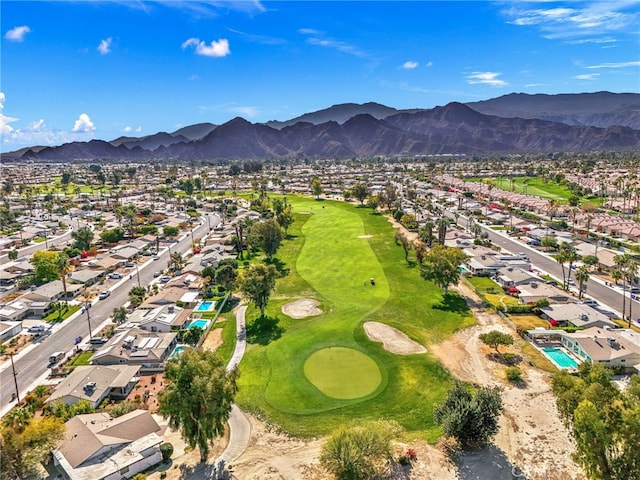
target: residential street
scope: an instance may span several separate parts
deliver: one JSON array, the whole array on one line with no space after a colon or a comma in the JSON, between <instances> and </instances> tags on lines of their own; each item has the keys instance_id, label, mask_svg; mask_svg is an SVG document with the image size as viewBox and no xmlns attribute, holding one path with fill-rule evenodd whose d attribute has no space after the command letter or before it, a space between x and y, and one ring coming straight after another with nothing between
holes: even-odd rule
<instances>
[{"instance_id":1,"label":"residential street","mask_svg":"<svg viewBox=\"0 0 640 480\"><path fill-rule=\"evenodd\" d=\"M86 340L89 335L89 324L86 313L78 312L62 323L53 327L42 335L34 347L29 347L14 358L20 399L24 398L25 393L49 371L48 360L51 353L58 351L68 352L74 348L75 338L79 336ZM108 319L115 307L121 306L127 302L130 289L138 284L135 267L128 270L132 278L127 275L121 280L114 282L107 281L104 285L112 289L111 295L105 300L94 300L89 312L90 322L93 335L97 334L98 326ZM10 407L12 395L15 389L10 361L5 361L0 368L0 415L4 414ZM146 287L153 279L153 271L166 269L169 258L169 248L162 248L158 261L150 258L139 267L140 284ZM192 235L188 233L183 235L180 241L172 245L171 251L185 253L191 249ZM193 229L193 238L203 238L209 231L209 223L204 216L201 224ZM209 214L212 229L221 221L217 215Z\"/></svg>"},{"instance_id":2,"label":"residential street","mask_svg":"<svg viewBox=\"0 0 640 480\"><path fill-rule=\"evenodd\" d=\"M490 240L495 244L512 253L523 252L528 256L531 261L533 268L546 272L562 281L562 268L554 259L516 240L501 232L493 230L488 226L480 224L483 230L488 233ZM619 313L622 308L622 289L605 286L601 280L595 279L592 275L587 284L587 295L592 298L598 301L601 305ZM640 318L640 303L633 301L632 312L634 319ZM467 218L461 214L458 219L458 224L463 227L467 225ZM454 221L454 215L447 211L447 215ZM628 312L628 304L629 298L627 293L626 303Z\"/></svg>"}]
</instances>

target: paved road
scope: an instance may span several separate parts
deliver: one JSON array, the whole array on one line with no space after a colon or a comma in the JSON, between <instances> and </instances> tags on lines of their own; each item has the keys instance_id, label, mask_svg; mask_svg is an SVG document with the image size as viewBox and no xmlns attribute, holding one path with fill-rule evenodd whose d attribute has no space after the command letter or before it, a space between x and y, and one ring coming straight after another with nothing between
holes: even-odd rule
<instances>
[{"instance_id":1,"label":"paved road","mask_svg":"<svg viewBox=\"0 0 640 480\"><path fill-rule=\"evenodd\" d=\"M480 224L483 230L488 233L490 240L497 245L512 253L525 252L534 267L548 273L561 281L563 277L562 272L562 268L553 258L510 237L504 233L496 231L485 225ZM620 312L622 308L622 289L606 286L602 280L591 277L587 283L587 292L588 296L596 300L603 305L614 311L620 316ZM632 314L634 318L640 318L640 303L633 301ZM466 227L467 223L466 217L460 215L457 222L461 226ZM626 297L627 313L629 298L627 292ZM453 214L447 211L447 215L453 220Z\"/></svg>"},{"instance_id":2,"label":"paved road","mask_svg":"<svg viewBox=\"0 0 640 480\"><path fill-rule=\"evenodd\" d=\"M95 300L89 311L89 320L86 314L78 313L51 329L40 337L35 347L26 349L14 358L20 397L24 398L26 391L34 387L36 382L48 371L49 356L56 351L68 351L74 348L76 337L88 338L90 323L93 335L96 335L98 326L108 319L115 307L121 306L127 302L130 289L138 284L138 273L141 286L147 286L153 279L153 272L167 268L169 257L169 248L163 248L158 260L149 260L138 268L138 272L132 267L125 272L133 276L131 280L127 274L122 280L107 280L104 286L113 292L106 300ZM7 407L15 390L10 362L6 361L0 367L0 413ZM171 246L171 251L185 253L191 249L191 234L185 234L179 242ZM203 238L209 231L209 223L205 217L204 221L193 229L193 238ZM210 214L211 229L218 225L220 218L214 214Z\"/></svg>"}]
</instances>

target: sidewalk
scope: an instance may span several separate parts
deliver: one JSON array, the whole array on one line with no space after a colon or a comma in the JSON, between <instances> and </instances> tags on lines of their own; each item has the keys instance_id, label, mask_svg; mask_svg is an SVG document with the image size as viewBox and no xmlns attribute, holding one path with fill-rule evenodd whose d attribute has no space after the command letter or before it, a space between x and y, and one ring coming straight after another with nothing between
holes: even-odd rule
<instances>
[{"instance_id":1,"label":"sidewalk","mask_svg":"<svg viewBox=\"0 0 640 480\"><path fill-rule=\"evenodd\" d=\"M230 431L230 438L227 447L215 462L216 465L223 460L228 466L242 455L248 446L251 434L251 426L247 418L237 406L233 404L228 422ZM236 324L237 338L235 351L227 366L227 371L229 371L237 366L240 362L244 354L246 346L246 333L245 318L246 306L240 306L236 314Z\"/></svg>"}]
</instances>

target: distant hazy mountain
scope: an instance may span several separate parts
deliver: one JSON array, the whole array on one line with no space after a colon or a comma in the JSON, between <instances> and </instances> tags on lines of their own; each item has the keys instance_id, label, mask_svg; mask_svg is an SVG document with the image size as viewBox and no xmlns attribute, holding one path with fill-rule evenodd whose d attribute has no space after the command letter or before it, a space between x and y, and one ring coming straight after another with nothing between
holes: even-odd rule
<instances>
[{"instance_id":1,"label":"distant hazy mountain","mask_svg":"<svg viewBox=\"0 0 640 480\"><path fill-rule=\"evenodd\" d=\"M561 94L555 95L514 93L484 101L466 103L466 105L481 113L503 117L535 118L578 126L590 126L607 127L617 125L640 129L640 94L632 93L621 93L597 92L595 93L569 94Z\"/></svg>"},{"instance_id":2,"label":"distant hazy mountain","mask_svg":"<svg viewBox=\"0 0 640 480\"><path fill-rule=\"evenodd\" d=\"M382 119L388 116L399 112L397 109L376 103L372 102L361 104L349 103L334 105L328 108L305 114L295 118L285 121L278 121L274 120L265 123L265 125L275 128L280 129L284 127L293 125L300 122L310 123L315 125L332 121L342 124L357 115L363 114L367 114L377 119Z\"/></svg>"},{"instance_id":3,"label":"distant hazy mountain","mask_svg":"<svg viewBox=\"0 0 640 480\"><path fill-rule=\"evenodd\" d=\"M207 135L217 127L217 125L210 123L200 123L188 126L187 126L175 131L171 134L175 137L180 136L186 137L189 140L199 140Z\"/></svg>"},{"instance_id":4,"label":"distant hazy mountain","mask_svg":"<svg viewBox=\"0 0 640 480\"><path fill-rule=\"evenodd\" d=\"M40 147L4 154L2 158L53 161L65 161L99 159L116 160L183 160L293 158L299 157L322 158L338 158L380 155L412 155L457 153L480 154L484 153L574 151L625 149L637 149L640 145L640 129L617 125L623 121L632 125L639 124L638 116L640 95L600 92L592 94L562 95L535 95L513 94L470 105L454 102L442 107L401 111L375 103L338 105L284 122L277 122L277 129L267 124L253 124L239 117L219 126L206 123L182 128L170 134L164 132L140 138L122 137L111 142L98 141L76 142L56 147ZM575 123L601 122L605 128ZM476 109L499 111L500 115L482 113ZM546 118L564 118L566 123Z\"/></svg>"}]
</instances>

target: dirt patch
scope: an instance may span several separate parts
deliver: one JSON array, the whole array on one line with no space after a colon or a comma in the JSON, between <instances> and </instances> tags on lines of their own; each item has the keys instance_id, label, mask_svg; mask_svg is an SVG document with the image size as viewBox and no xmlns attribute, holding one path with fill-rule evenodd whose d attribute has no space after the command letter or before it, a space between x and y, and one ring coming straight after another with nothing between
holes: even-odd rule
<instances>
[{"instance_id":1,"label":"dirt patch","mask_svg":"<svg viewBox=\"0 0 640 480\"><path fill-rule=\"evenodd\" d=\"M478 324L458 332L445 342L430 346L430 350L456 378L479 385L495 385L501 387L504 410L500 422L500 430L492 447L473 454L469 467L475 470L482 471L477 462L504 464L521 468L527 479L535 480L549 478L580 480L585 478L581 470L572 460L573 444L559 417L548 374L523 363L519 365L526 383L523 389L507 383L504 379L505 366L488 358L492 351L478 340L478 335L495 329L516 336L515 350L522 341L497 314L482 309L480 300L471 289L462 283L456 289L467 298ZM563 472L562 477L558 477L557 472ZM464 479L464 467L460 473Z\"/></svg>"},{"instance_id":2,"label":"dirt patch","mask_svg":"<svg viewBox=\"0 0 640 480\"><path fill-rule=\"evenodd\" d=\"M202 345L204 350L215 350L223 344L222 333L223 328L213 328L209 333L206 338Z\"/></svg>"},{"instance_id":3,"label":"dirt patch","mask_svg":"<svg viewBox=\"0 0 640 480\"><path fill-rule=\"evenodd\" d=\"M307 298L303 298L283 305L282 310L283 313L288 316L295 319L299 319L322 314L322 310L318 308L319 303L315 300Z\"/></svg>"},{"instance_id":4,"label":"dirt patch","mask_svg":"<svg viewBox=\"0 0 640 480\"><path fill-rule=\"evenodd\" d=\"M401 331L382 323L376 322L365 322L364 328L367 335L372 341L381 342L386 350L392 353L400 355L406 355L426 353L426 348L414 341Z\"/></svg>"}]
</instances>

